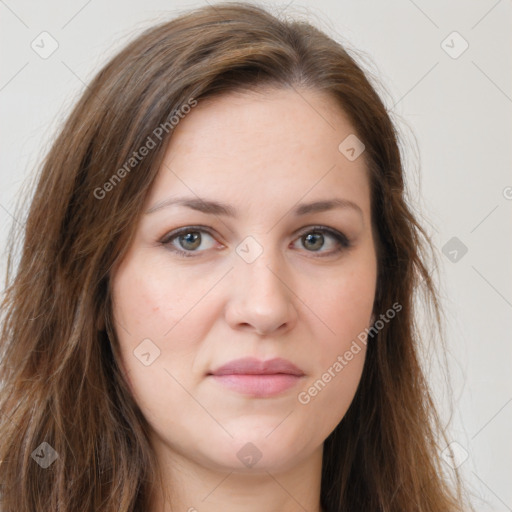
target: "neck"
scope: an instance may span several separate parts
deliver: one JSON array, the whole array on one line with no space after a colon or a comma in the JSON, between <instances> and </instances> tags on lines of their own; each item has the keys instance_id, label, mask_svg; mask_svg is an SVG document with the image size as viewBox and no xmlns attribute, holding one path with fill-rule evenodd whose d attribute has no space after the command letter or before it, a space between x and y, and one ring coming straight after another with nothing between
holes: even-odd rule
<instances>
[{"instance_id":1,"label":"neck","mask_svg":"<svg viewBox=\"0 0 512 512\"><path fill-rule=\"evenodd\" d=\"M238 469L222 468L208 468L180 455L166 447L166 457L162 458L163 448L159 446L157 451L161 478L159 487L155 489L151 497L150 512L238 512L242 510L246 512L296 512L301 509L310 512L322 512L320 505L320 496L322 453L322 445L307 458L297 463L293 468L278 472L271 469L253 469L240 473Z\"/></svg>"}]
</instances>

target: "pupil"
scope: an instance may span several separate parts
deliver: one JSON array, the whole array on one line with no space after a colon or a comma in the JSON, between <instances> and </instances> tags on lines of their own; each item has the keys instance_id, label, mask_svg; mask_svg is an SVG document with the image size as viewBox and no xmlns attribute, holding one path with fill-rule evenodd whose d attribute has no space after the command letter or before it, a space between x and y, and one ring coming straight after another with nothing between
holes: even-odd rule
<instances>
[{"instance_id":1,"label":"pupil","mask_svg":"<svg viewBox=\"0 0 512 512\"><path fill-rule=\"evenodd\" d=\"M192 247L189 246L184 248L190 249L194 249L196 248L201 244L199 243L194 244L194 242L200 241L200 237L199 233L195 232L190 232L181 237L185 244L192 244Z\"/></svg>"},{"instance_id":2,"label":"pupil","mask_svg":"<svg viewBox=\"0 0 512 512\"><path fill-rule=\"evenodd\" d=\"M306 237L306 242L308 243L312 241L313 241L313 243L314 247L310 247L311 249L316 250L320 249L322 247L323 243L323 236L324 235L316 233L318 234L308 234ZM315 236L317 242L321 242L315 244Z\"/></svg>"}]
</instances>

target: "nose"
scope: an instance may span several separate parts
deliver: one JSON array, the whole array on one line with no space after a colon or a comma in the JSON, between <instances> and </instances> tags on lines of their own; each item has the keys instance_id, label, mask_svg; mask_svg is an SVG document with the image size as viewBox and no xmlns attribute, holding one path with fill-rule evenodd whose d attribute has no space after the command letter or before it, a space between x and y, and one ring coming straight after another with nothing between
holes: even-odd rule
<instances>
[{"instance_id":1,"label":"nose","mask_svg":"<svg viewBox=\"0 0 512 512\"><path fill-rule=\"evenodd\" d=\"M260 335L270 335L277 332L281 334L293 328L297 320L296 297L293 291L293 285L290 281L290 273L285 271L283 262L277 253L266 248L261 255L254 261L249 263L236 256L235 267L231 273L232 285L230 298L226 307L226 320L233 329L252 331Z\"/></svg>"}]
</instances>

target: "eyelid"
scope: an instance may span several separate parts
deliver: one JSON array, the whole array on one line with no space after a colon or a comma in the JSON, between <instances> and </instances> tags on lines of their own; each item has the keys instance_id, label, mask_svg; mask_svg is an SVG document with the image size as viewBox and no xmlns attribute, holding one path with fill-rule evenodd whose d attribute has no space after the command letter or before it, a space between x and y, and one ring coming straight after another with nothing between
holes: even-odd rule
<instances>
[{"instance_id":1,"label":"eyelid","mask_svg":"<svg viewBox=\"0 0 512 512\"><path fill-rule=\"evenodd\" d=\"M215 236L212 229L210 227L203 225L188 225L183 227L172 230L168 232L162 237L160 238L159 242L164 244L167 243L172 239L178 236L183 233L191 232L195 231L199 231L208 233L209 235L213 237Z\"/></svg>"},{"instance_id":2,"label":"eyelid","mask_svg":"<svg viewBox=\"0 0 512 512\"><path fill-rule=\"evenodd\" d=\"M336 229L327 226L321 225L311 225L300 229L300 230L295 233L295 236L298 237L302 236L307 233L314 232L318 231L326 233L330 235L336 239L341 239L340 242L343 241L348 247L351 243L350 239L342 232Z\"/></svg>"},{"instance_id":3,"label":"eyelid","mask_svg":"<svg viewBox=\"0 0 512 512\"><path fill-rule=\"evenodd\" d=\"M348 249L352 246L351 240L342 232L336 229L323 225L309 225L300 229L295 232L293 242L308 233L318 232L325 233L333 238L340 245L337 249L325 252L318 252L315 256L315 251L305 251L312 253L313 256L318 258L331 256ZM183 234L196 231L204 232L216 240L217 236L209 226L201 225L189 225L171 231L165 234L158 242L163 245L169 246L169 249L176 253L186 257L195 257L206 251L186 251L172 246L171 241Z\"/></svg>"},{"instance_id":4,"label":"eyelid","mask_svg":"<svg viewBox=\"0 0 512 512\"><path fill-rule=\"evenodd\" d=\"M189 257L193 257L207 251L186 251L172 245L173 239L177 239L180 235L196 231L203 233L207 233L210 237L216 241L216 235L214 234L212 229L207 226L201 225L190 225L175 229L168 232L162 237L160 238L158 243L165 246L170 250L175 253L182 256Z\"/></svg>"}]
</instances>

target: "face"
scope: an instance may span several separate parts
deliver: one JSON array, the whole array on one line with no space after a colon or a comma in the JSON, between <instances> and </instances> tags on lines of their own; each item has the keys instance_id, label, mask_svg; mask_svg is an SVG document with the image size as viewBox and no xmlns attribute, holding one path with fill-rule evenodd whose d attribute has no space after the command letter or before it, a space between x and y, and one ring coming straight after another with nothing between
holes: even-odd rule
<instances>
[{"instance_id":1,"label":"face","mask_svg":"<svg viewBox=\"0 0 512 512\"><path fill-rule=\"evenodd\" d=\"M241 471L281 471L321 452L323 442L345 415L359 383L365 357L365 345L356 339L370 324L376 284L377 266L370 214L370 188L364 156L349 159L337 147L355 130L333 99L318 92L289 89L233 94L201 102L175 127L164 162L153 185L130 248L111 277L114 325L120 348L120 362L135 399L150 426L152 442L159 458L171 460L181 457L205 467Z\"/></svg>"}]
</instances>

